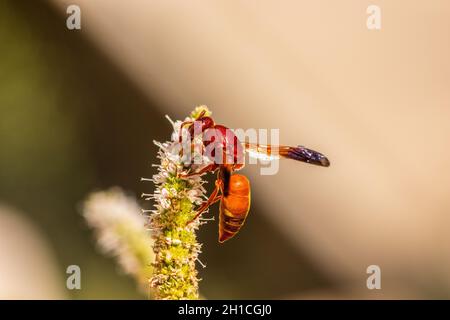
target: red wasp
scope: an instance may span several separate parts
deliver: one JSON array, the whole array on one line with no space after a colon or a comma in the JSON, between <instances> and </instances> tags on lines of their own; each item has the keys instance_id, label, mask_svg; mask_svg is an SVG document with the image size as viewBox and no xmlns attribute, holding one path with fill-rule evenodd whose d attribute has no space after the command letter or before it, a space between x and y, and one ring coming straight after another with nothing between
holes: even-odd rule
<instances>
[{"instance_id":1,"label":"red wasp","mask_svg":"<svg viewBox=\"0 0 450 320\"><path fill-rule=\"evenodd\" d=\"M205 173L218 171L214 189L209 198L199 208L192 222L213 204L220 200L219 227L219 242L223 242L231 238L239 231L248 215L250 207L250 181L243 175L232 172L242 169L244 165L244 151L270 156L278 156L325 167L329 166L330 162L323 154L301 146L296 147L263 145L248 143L241 143L236 135L228 128L222 125L216 124L210 116L205 115L206 111L204 110L192 121L186 121L181 124L179 134L179 141L182 142L182 128L189 126L188 130L192 142L195 133L194 124L200 125L199 132L204 136L210 136L211 139L203 139L203 147L211 151L206 153L212 162L198 171L179 175L184 178L191 176L201 175Z\"/></svg>"}]
</instances>

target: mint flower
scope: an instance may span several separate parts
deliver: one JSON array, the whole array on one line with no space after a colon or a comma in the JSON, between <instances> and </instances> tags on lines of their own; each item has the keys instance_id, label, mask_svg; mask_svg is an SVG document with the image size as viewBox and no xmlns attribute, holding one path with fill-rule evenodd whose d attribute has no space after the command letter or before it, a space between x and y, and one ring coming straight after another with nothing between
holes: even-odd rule
<instances>
[{"instance_id":1,"label":"mint flower","mask_svg":"<svg viewBox=\"0 0 450 320\"><path fill-rule=\"evenodd\" d=\"M197 242L196 231L201 223L205 223L205 220L197 219L189 223L194 218L196 206L200 205L205 199L205 190L203 186L204 182L201 177L197 176L184 179L179 177L179 173L186 173L189 169L195 171L197 167L205 165L209 160L205 158L201 165L187 163L188 158L180 156L179 131L182 121L174 121L169 120L174 128L171 136L171 140L163 143L154 142L159 148L158 157L161 163L157 165L158 173L151 179L155 184L156 189L153 194L143 194L143 198L155 200L155 209L151 211L149 224L154 240L153 248L155 256L154 271L151 281L151 285L154 290L155 299L198 299L198 273L196 269L196 263L202 246ZM195 109L189 118L184 119L192 122L203 109L209 114L209 110L203 105ZM194 154L193 157L203 157L202 154Z\"/></svg>"}]
</instances>

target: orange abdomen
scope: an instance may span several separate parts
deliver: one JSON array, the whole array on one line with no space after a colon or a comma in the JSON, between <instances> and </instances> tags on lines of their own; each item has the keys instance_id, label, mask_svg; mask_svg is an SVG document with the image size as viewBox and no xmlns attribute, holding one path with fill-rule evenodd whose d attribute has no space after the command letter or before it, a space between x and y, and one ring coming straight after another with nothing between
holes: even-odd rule
<instances>
[{"instance_id":1,"label":"orange abdomen","mask_svg":"<svg viewBox=\"0 0 450 320\"><path fill-rule=\"evenodd\" d=\"M225 190L220 206L219 225L219 242L223 242L234 236L240 229L244 223L249 211L250 205L250 184L248 180L244 175L235 174L230 176L228 190Z\"/></svg>"}]
</instances>

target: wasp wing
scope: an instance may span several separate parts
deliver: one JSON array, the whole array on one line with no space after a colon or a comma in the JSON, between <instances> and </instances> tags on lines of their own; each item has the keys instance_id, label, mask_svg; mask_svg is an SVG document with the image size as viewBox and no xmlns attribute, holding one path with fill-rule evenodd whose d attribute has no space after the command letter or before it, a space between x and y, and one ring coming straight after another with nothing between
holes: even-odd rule
<instances>
[{"instance_id":1,"label":"wasp wing","mask_svg":"<svg viewBox=\"0 0 450 320\"><path fill-rule=\"evenodd\" d=\"M328 167L330 164L329 160L322 154L318 152L308 148L301 146L294 147L279 145L281 146L266 145L256 144L245 142L243 144L247 153L251 156L257 158L265 160L272 160L281 158L285 158L326 167Z\"/></svg>"}]
</instances>

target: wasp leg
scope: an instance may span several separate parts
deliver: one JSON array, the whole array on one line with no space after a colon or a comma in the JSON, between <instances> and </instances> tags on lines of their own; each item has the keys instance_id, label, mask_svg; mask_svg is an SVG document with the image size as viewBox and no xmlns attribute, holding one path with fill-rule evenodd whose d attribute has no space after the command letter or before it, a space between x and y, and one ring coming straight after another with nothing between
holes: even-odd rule
<instances>
[{"instance_id":1,"label":"wasp leg","mask_svg":"<svg viewBox=\"0 0 450 320\"><path fill-rule=\"evenodd\" d=\"M187 223L189 224L193 222L213 204L221 199L222 197L223 196L218 193L222 190L221 185L222 184L218 181L216 181L216 186L214 190L211 194L207 201L203 202L203 203L196 213L195 217L190 221Z\"/></svg>"}]
</instances>

